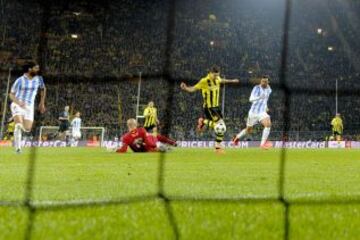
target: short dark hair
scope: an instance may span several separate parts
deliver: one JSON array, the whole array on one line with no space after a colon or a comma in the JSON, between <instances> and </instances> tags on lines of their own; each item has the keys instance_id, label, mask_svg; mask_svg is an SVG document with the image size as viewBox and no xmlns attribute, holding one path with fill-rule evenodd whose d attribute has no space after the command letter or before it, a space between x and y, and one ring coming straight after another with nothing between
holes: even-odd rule
<instances>
[{"instance_id":1,"label":"short dark hair","mask_svg":"<svg viewBox=\"0 0 360 240\"><path fill-rule=\"evenodd\" d=\"M216 65L214 65L210 68L210 72L213 73L219 73L220 71L220 67Z\"/></svg>"},{"instance_id":2,"label":"short dark hair","mask_svg":"<svg viewBox=\"0 0 360 240\"><path fill-rule=\"evenodd\" d=\"M270 78L269 75L265 75L267 74L261 76L263 77L260 78L264 78L269 79Z\"/></svg>"},{"instance_id":3,"label":"short dark hair","mask_svg":"<svg viewBox=\"0 0 360 240\"><path fill-rule=\"evenodd\" d=\"M27 73L29 70L30 69L37 65L37 63L33 62L29 62L25 63L22 67L23 73Z\"/></svg>"}]
</instances>

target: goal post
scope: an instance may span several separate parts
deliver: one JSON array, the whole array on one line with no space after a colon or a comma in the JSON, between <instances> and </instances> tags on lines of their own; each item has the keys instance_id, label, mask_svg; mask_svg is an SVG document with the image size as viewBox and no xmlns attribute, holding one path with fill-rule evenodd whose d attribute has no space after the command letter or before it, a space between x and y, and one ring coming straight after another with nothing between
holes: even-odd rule
<instances>
[{"instance_id":1,"label":"goal post","mask_svg":"<svg viewBox=\"0 0 360 240\"><path fill-rule=\"evenodd\" d=\"M136 104L136 108L135 112L136 120L138 121L145 118L142 113L143 113L141 107L144 105L140 103L141 94L142 84L142 73L140 70L139 75L139 77L137 91Z\"/></svg>"},{"instance_id":2,"label":"goal post","mask_svg":"<svg viewBox=\"0 0 360 240\"><path fill-rule=\"evenodd\" d=\"M99 141L100 143L100 147L102 147L104 142L105 132L105 128L103 127L82 127L80 128L82 135L81 140L85 141L92 135L98 136L100 137ZM57 126L41 126L39 132L39 142L42 142L45 136L46 136L47 139L49 136L50 135L55 136L57 133L59 129L59 127ZM71 132L71 128L69 128L69 132Z\"/></svg>"},{"instance_id":3,"label":"goal post","mask_svg":"<svg viewBox=\"0 0 360 240\"><path fill-rule=\"evenodd\" d=\"M6 116L7 112L7 108L9 95L10 86L11 74L12 70L13 69L9 68L8 73L5 93L4 94L4 99L3 106L1 106L0 105L0 109L2 107L2 114L0 126L0 140L2 140L4 135L5 127Z\"/></svg>"}]
</instances>

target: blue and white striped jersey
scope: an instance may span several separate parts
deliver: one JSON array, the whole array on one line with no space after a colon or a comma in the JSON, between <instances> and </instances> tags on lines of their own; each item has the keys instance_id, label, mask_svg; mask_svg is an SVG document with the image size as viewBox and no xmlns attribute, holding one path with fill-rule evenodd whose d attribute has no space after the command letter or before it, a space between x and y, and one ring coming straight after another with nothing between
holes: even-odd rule
<instances>
[{"instance_id":1,"label":"blue and white striped jersey","mask_svg":"<svg viewBox=\"0 0 360 240\"><path fill-rule=\"evenodd\" d=\"M77 117L76 117L72 120L71 124L72 128L72 132L80 132L81 126L81 119Z\"/></svg>"},{"instance_id":2,"label":"blue and white striped jersey","mask_svg":"<svg viewBox=\"0 0 360 240\"><path fill-rule=\"evenodd\" d=\"M37 94L39 88L44 90L45 86L42 76L36 76L31 79L31 80L27 78L27 77L24 73L24 75L20 77L16 80L12 86L11 91L11 93L13 93L17 99L21 101L26 103L28 105L33 105L35 101L35 98Z\"/></svg>"},{"instance_id":3,"label":"blue and white striped jersey","mask_svg":"<svg viewBox=\"0 0 360 240\"><path fill-rule=\"evenodd\" d=\"M269 98L272 91L269 85L267 88L262 88L261 85L256 85L253 89L250 96L249 100L252 104L251 108L250 109L249 114L259 114L263 113L267 111L267 103Z\"/></svg>"}]
</instances>

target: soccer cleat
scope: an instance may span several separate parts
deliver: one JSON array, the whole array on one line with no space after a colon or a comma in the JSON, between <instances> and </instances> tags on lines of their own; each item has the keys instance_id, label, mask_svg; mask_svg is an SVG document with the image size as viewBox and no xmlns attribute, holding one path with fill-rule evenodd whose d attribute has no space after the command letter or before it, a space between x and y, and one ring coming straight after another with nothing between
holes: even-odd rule
<instances>
[{"instance_id":1,"label":"soccer cleat","mask_svg":"<svg viewBox=\"0 0 360 240\"><path fill-rule=\"evenodd\" d=\"M198 133L199 132L200 132L204 131L205 123L204 122L204 118L200 117L198 120L198 124L196 129Z\"/></svg>"},{"instance_id":2,"label":"soccer cleat","mask_svg":"<svg viewBox=\"0 0 360 240\"><path fill-rule=\"evenodd\" d=\"M21 154L22 152L20 148L17 148L15 152L17 153L15 154Z\"/></svg>"},{"instance_id":3,"label":"soccer cleat","mask_svg":"<svg viewBox=\"0 0 360 240\"><path fill-rule=\"evenodd\" d=\"M220 143L216 142L215 145L215 150L216 154L224 154L225 152L224 148Z\"/></svg>"},{"instance_id":4,"label":"soccer cleat","mask_svg":"<svg viewBox=\"0 0 360 240\"><path fill-rule=\"evenodd\" d=\"M232 144L235 146L237 146L240 140L241 139L238 139L236 135L232 138Z\"/></svg>"},{"instance_id":5,"label":"soccer cleat","mask_svg":"<svg viewBox=\"0 0 360 240\"><path fill-rule=\"evenodd\" d=\"M218 154L225 154L225 150L224 149L220 147L216 147L215 149L215 153Z\"/></svg>"},{"instance_id":6,"label":"soccer cleat","mask_svg":"<svg viewBox=\"0 0 360 240\"><path fill-rule=\"evenodd\" d=\"M260 145L260 149L261 148L265 150L269 150L268 149L272 148L272 143L270 141L266 141L264 144Z\"/></svg>"}]
</instances>

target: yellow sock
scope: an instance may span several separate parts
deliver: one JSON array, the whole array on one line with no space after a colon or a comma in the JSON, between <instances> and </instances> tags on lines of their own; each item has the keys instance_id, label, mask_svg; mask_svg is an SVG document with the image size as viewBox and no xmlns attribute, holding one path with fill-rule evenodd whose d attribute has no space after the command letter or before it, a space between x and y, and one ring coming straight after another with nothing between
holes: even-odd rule
<instances>
[{"instance_id":1,"label":"yellow sock","mask_svg":"<svg viewBox=\"0 0 360 240\"><path fill-rule=\"evenodd\" d=\"M204 121L205 126L206 125L211 129L213 129L215 124L213 121L206 119Z\"/></svg>"}]
</instances>

